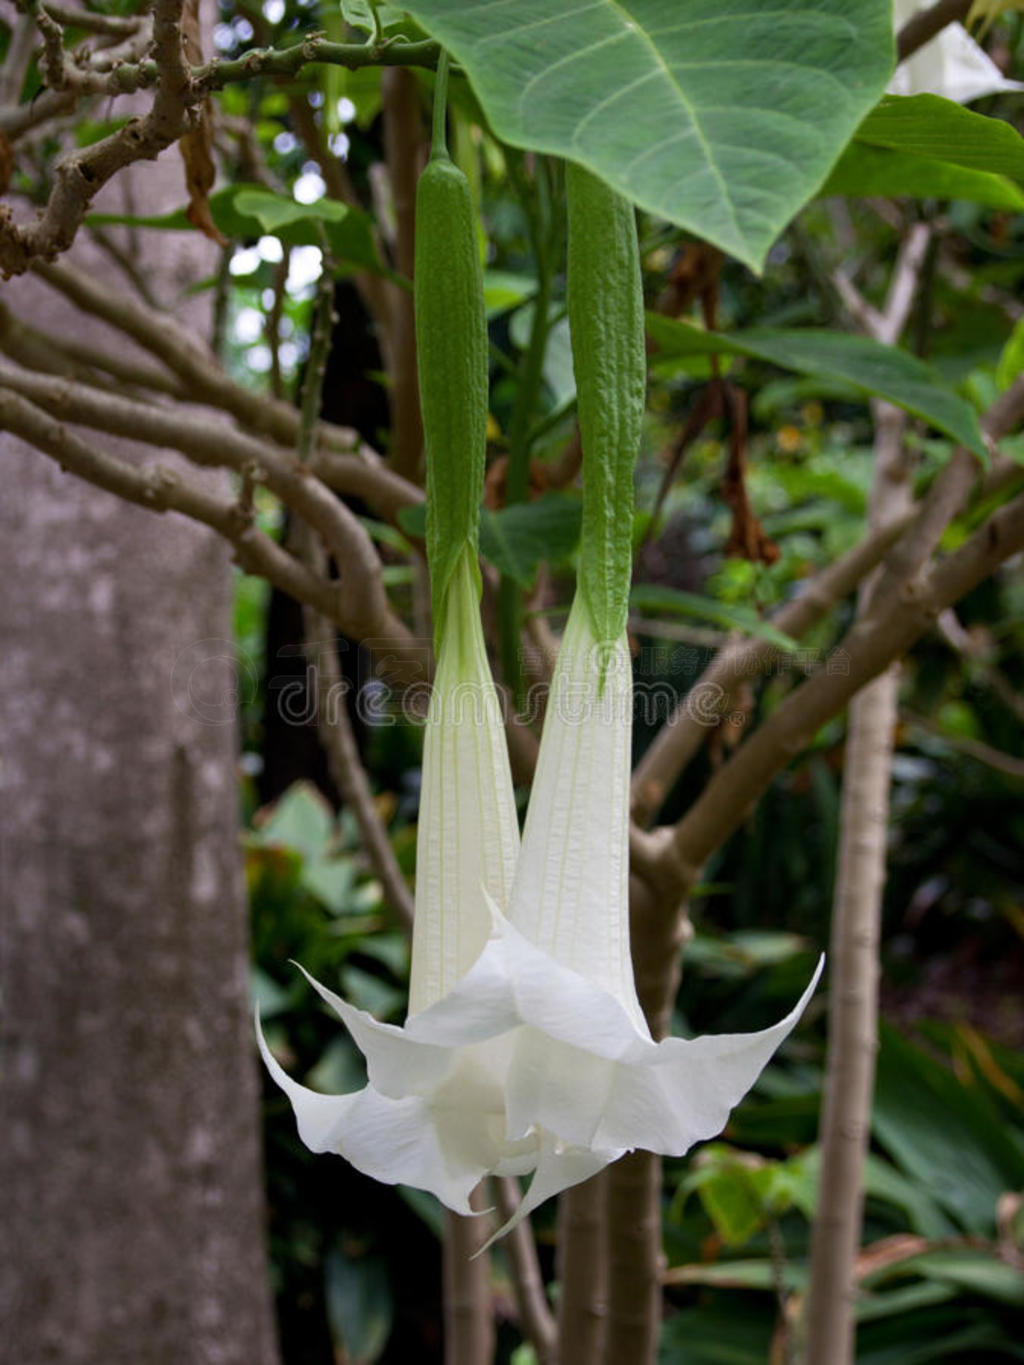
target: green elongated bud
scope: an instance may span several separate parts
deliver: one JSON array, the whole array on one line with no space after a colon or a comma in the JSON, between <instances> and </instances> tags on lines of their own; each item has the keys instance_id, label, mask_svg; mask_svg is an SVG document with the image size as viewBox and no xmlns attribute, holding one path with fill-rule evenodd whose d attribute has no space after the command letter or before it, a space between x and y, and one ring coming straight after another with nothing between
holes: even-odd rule
<instances>
[{"instance_id":1,"label":"green elongated bud","mask_svg":"<svg viewBox=\"0 0 1024 1365\"><path fill-rule=\"evenodd\" d=\"M646 383L643 299L635 216L632 205L590 172L567 163L568 238L567 297L583 458L584 501L578 582L598 643L609 644L619 637L626 624L632 564L633 471L641 440Z\"/></svg>"},{"instance_id":2,"label":"green elongated bud","mask_svg":"<svg viewBox=\"0 0 1024 1365\"><path fill-rule=\"evenodd\" d=\"M472 561L478 589L480 576L475 559L484 476L488 409L488 342L481 266L469 182L443 150L436 150L420 178L417 190L415 256L415 315L420 397L425 436L427 509L426 536L436 637L444 617L446 591L459 557L468 545L474 552Z\"/></svg>"}]
</instances>

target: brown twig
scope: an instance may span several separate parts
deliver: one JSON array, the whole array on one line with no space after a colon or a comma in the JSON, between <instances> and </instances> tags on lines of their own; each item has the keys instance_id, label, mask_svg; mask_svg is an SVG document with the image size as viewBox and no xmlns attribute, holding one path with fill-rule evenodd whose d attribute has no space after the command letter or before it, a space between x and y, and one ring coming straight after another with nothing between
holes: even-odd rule
<instances>
[{"instance_id":1,"label":"brown twig","mask_svg":"<svg viewBox=\"0 0 1024 1365\"><path fill-rule=\"evenodd\" d=\"M265 442L211 424L208 419L137 402L92 389L75 381L35 374L0 362L0 384L21 394L54 415L113 434L177 450L198 463L231 468L240 473L253 464L261 470L261 481L321 535L339 570L338 592L345 600L344 619L353 638L388 637L400 645L409 640L408 630L391 611L382 582L380 561L368 534L356 516L316 478L296 464L294 457ZM327 614L337 621L336 610Z\"/></svg>"},{"instance_id":2,"label":"brown twig","mask_svg":"<svg viewBox=\"0 0 1024 1365\"><path fill-rule=\"evenodd\" d=\"M951 23L964 22L971 7L972 0L938 0L930 8L916 12L904 25L897 35L897 61L902 62L921 48Z\"/></svg>"},{"instance_id":3,"label":"brown twig","mask_svg":"<svg viewBox=\"0 0 1024 1365\"><path fill-rule=\"evenodd\" d=\"M539 1365L555 1365L556 1325L548 1302L529 1220L524 1218L506 1236L502 1244L508 1263L523 1335L533 1345ZM496 1206L503 1222L508 1221L518 1208L520 1196L517 1182L510 1178L494 1177L491 1182ZM566 1365L563 1359L557 1365Z\"/></svg>"}]
</instances>

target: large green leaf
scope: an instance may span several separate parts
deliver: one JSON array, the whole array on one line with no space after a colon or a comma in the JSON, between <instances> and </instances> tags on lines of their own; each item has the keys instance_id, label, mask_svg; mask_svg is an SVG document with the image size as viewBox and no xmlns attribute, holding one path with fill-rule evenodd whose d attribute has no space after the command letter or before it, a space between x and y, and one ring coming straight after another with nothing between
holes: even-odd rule
<instances>
[{"instance_id":1,"label":"large green leaf","mask_svg":"<svg viewBox=\"0 0 1024 1365\"><path fill-rule=\"evenodd\" d=\"M971 111L952 101L929 93L909 97L887 96L863 121L855 133L858 142L949 162L967 168L1004 175L1024 181L1024 138L1007 122Z\"/></svg>"},{"instance_id":2,"label":"large green leaf","mask_svg":"<svg viewBox=\"0 0 1024 1365\"><path fill-rule=\"evenodd\" d=\"M902 1037L896 1030L882 1025L872 1125L874 1136L906 1174L926 1186L936 1201L970 1233L991 1234L997 1201L1003 1192L1024 1187L1024 1157L1001 1121L997 1110L988 1095L977 1086L965 1087L950 1070Z\"/></svg>"},{"instance_id":3,"label":"large green leaf","mask_svg":"<svg viewBox=\"0 0 1024 1365\"><path fill-rule=\"evenodd\" d=\"M757 269L775 237L819 186L857 125L881 94L892 68L891 0L630 0L582 0L566 6L546 0L415 0L406 7L461 62L496 133L509 143L566 157L588 167L642 207L702 236Z\"/></svg>"},{"instance_id":4,"label":"large green leaf","mask_svg":"<svg viewBox=\"0 0 1024 1365\"><path fill-rule=\"evenodd\" d=\"M995 209L1013 212L1024 210L1024 191L1006 176L964 167L952 162L874 146L855 140L846 150L822 190L824 196L962 199Z\"/></svg>"},{"instance_id":5,"label":"large green leaf","mask_svg":"<svg viewBox=\"0 0 1024 1365\"><path fill-rule=\"evenodd\" d=\"M984 462L987 452L975 412L965 400L945 386L927 365L909 353L865 338L817 329L783 330L751 330L729 335L707 332L690 324L648 313L648 331L654 341L668 354L707 354L717 352L746 356L798 372L840 381L868 395L883 398L919 417L972 451Z\"/></svg>"},{"instance_id":6,"label":"large green leaf","mask_svg":"<svg viewBox=\"0 0 1024 1365\"><path fill-rule=\"evenodd\" d=\"M1011 211L1024 208L1024 195L1016 181L1024 181L1024 138L1006 121L977 114L952 101L928 94L909 97L887 96L864 120L821 192L827 194L960 198Z\"/></svg>"}]
</instances>

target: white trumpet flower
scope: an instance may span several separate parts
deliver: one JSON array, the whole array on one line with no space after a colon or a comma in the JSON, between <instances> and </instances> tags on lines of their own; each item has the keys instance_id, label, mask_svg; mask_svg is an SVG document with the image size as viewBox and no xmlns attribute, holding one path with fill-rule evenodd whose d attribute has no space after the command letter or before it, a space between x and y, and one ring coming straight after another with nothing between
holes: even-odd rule
<instances>
[{"instance_id":1,"label":"white trumpet flower","mask_svg":"<svg viewBox=\"0 0 1024 1365\"><path fill-rule=\"evenodd\" d=\"M1020 82L1007 79L978 43L971 38L963 25L955 23L948 25L897 68L888 88L890 93L904 96L931 93L963 104L991 94L1024 89ZM926 8L932 0L894 0L894 22L897 32L919 9Z\"/></svg>"},{"instance_id":2,"label":"white trumpet flower","mask_svg":"<svg viewBox=\"0 0 1024 1365\"><path fill-rule=\"evenodd\" d=\"M677 1156L716 1134L796 1022L814 989L821 967L795 1008L775 1026L758 1033L653 1041L637 1000L630 959L628 925L628 804L632 697L630 663L624 635L611 648L599 648L581 596L573 606L558 656L521 850L501 717L483 642L469 551L449 587L424 752L409 1016L403 1027L380 1023L309 978L323 999L336 1011L368 1061L368 1084L354 1095L324 1096L295 1083L278 1065L260 1034L261 1051L272 1075L291 1100L303 1141L316 1152L339 1152L366 1175L431 1191L455 1212L468 1213L471 1190L485 1174L534 1174L516 1218L636 1147Z\"/></svg>"}]
</instances>

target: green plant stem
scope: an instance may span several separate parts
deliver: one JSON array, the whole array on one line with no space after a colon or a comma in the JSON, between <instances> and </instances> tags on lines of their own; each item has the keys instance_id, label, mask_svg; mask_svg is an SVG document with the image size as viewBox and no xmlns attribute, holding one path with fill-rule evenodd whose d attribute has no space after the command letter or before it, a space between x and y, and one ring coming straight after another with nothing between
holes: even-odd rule
<instances>
[{"instance_id":1,"label":"green plant stem","mask_svg":"<svg viewBox=\"0 0 1024 1365\"><path fill-rule=\"evenodd\" d=\"M449 159L446 134L447 94L449 67L449 58L447 52L442 49L437 65L436 79L433 98L432 121L431 158Z\"/></svg>"}]
</instances>

